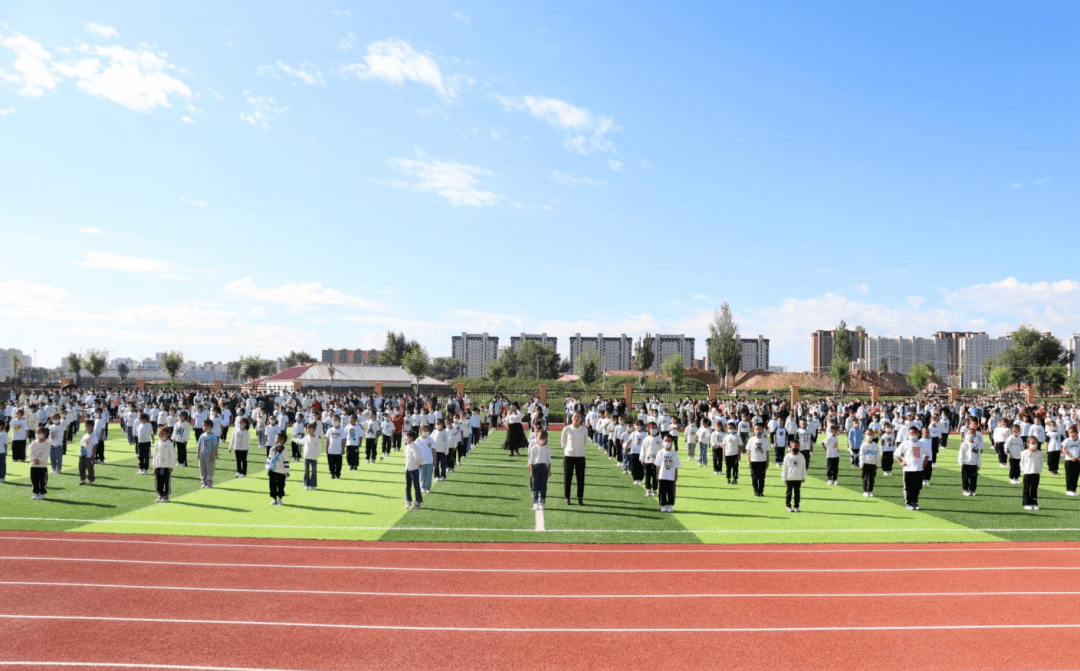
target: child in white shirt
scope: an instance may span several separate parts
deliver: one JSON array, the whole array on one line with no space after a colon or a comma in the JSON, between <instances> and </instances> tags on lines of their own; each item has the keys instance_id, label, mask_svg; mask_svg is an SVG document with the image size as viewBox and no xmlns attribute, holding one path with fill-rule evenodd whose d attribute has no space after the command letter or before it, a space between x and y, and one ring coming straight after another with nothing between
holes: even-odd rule
<instances>
[{"instance_id":1,"label":"child in white shirt","mask_svg":"<svg viewBox=\"0 0 1080 671\"><path fill-rule=\"evenodd\" d=\"M528 458L533 504L534 510L544 510L546 506L547 485L551 470L552 462L551 451L548 445L548 433L546 429L540 429L537 434L535 442L528 448Z\"/></svg>"}]
</instances>

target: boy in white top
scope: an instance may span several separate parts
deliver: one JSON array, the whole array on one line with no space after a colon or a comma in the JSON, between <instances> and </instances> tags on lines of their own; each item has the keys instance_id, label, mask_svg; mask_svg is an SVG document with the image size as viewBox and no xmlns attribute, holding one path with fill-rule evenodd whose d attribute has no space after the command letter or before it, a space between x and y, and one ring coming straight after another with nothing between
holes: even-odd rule
<instances>
[{"instance_id":1,"label":"boy in white top","mask_svg":"<svg viewBox=\"0 0 1080 671\"><path fill-rule=\"evenodd\" d=\"M902 466L904 473L904 490L906 509L911 510L920 510L918 501L922 486L924 461L930 459L931 455L923 448L919 429L913 425L909 429L907 438L895 451L895 459Z\"/></svg>"},{"instance_id":2,"label":"boy in white top","mask_svg":"<svg viewBox=\"0 0 1080 671\"><path fill-rule=\"evenodd\" d=\"M1023 505L1026 510L1039 510L1038 501L1038 488L1043 466L1043 454L1040 450L1037 436L1031 434L1028 439L1027 449L1023 451L1020 461L1023 474Z\"/></svg>"},{"instance_id":3,"label":"boy in white top","mask_svg":"<svg viewBox=\"0 0 1080 671\"><path fill-rule=\"evenodd\" d=\"M417 443L417 432L410 428L406 433L406 443L404 447L405 471L406 480L405 495L406 500L405 509L422 508L423 498L420 483L420 470L423 463L423 453L428 451L426 446L422 446ZM412 494L415 490L415 504Z\"/></svg>"},{"instance_id":4,"label":"boy in white top","mask_svg":"<svg viewBox=\"0 0 1080 671\"><path fill-rule=\"evenodd\" d=\"M725 462L727 482L731 485L737 485L739 473L739 464L743 448L743 444L736 431L736 425L734 421L727 422L727 433L722 437L721 442Z\"/></svg>"},{"instance_id":5,"label":"boy in white top","mask_svg":"<svg viewBox=\"0 0 1080 671\"><path fill-rule=\"evenodd\" d=\"M1078 427L1074 425L1068 428L1067 437L1062 444L1062 452L1064 460L1066 495L1071 496L1077 496L1077 485L1080 478L1080 438L1078 438Z\"/></svg>"},{"instance_id":6,"label":"boy in white top","mask_svg":"<svg viewBox=\"0 0 1080 671\"><path fill-rule=\"evenodd\" d=\"M237 428L229 439L229 450L234 453L236 460L236 478L245 478L247 471L247 460L250 443L250 439L247 418L240 418Z\"/></svg>"},{"instance_id":7,"label":"boy in white top","mask_svg":"<svg viewBox=\"0 0 1080 671\"><path fill-rule=\"evenodd\" d=\"M321 442L316 434L316 427L314 423L309 423L306 427L306 434L302 440L302 450L305 468L304 475L304 482L305 490L315 490L317 487L317 465L319 456L321 452Z\"/></svg>"},{"instance_id":8,"label":"boy in white top","mask_svg":"<svg viewBox=\"0 0 1080 671\"><path fill-rule=\"evenodd\" d=\"M432 484L435 456L435 449L434 442L430 436L430 427L424 425L420 432L420 437L415 441L420 449L421 457L421 467L420 471L421 489L423 493L430 493Z\"/></svg>"},{"instance_id":9,"label":"boy in white top","mask_svg":"<svg viewBox=\"0 0 1080 671\"><path fill-rule=\"evenodd\" d=\"M830 425L828 430L829 434L822 443L825 450L826 462L826 485L836 485L838 477L840 453L838 439L839 427L836 425Z\"/></svg>"},{"instance_id":10,"label":"boy in white top","mask_svg":"<svg viewBox=\"0 0 1080 671\"><path fill-rule=\"evenodd\" d=\"M964 434L958 452L957 462L961 469L962 490L964 496L976 496L978 472L981 466L983 446L981 436L974 428L968 428Z\"/></svg>"},{"instance_id":11,"label":"boy in white top","mask_svg":"<svg viewBox=\"0 0 1080 671\"><path fill-rule=\"evenodd\" d=\"M805 460L800 451L798 443L791 443L789 454L786 454L782 462L781 477L786 486L786 508L789 513L799 513L801 494L801 487L807 476L807 470Z\"/></svg>"},{"instance_id":12,"label":"boy in white top","mask_svg":"<svg viewBox=\"0 0 1080 671\"><path fill-rule=\"evenodd\" d=\"M340 420L335 417L333 421L333 426L327 430L325 440L325 449L328 461L328 467L331 479L340 479L341 475L342 461L342 454L343 432L340 426Z\"/></svg>"},{"instance_id":13,"label":"boy in white top","mask_svg":"<svg viewBox=\"0 0 1080 671\"><path fill-rule=\"evenodd\" d=\"M548 445L548 432L544 429L540 429L533 444L528 448L528 459L530 474L530 479L534 510L544 510L546 506L547 485L552 465L551 451Z\"/></svg>"},{"instance_id":14,"label":"boy in white top","mask_svg":"<svg viewBox=\"0 0 1080 671\"><path fill-rule=\"evenodd\" d=\"M657 471L654 459L656 454L662 447L662 440L659 435L659 428L655 422L650 422L647 427L649 432L642 444L641 453L641 460L644 466L644 484L646 488L646 497L657 496Z\"/></svg>"},{"instance_id":15,"label":"boy in white top","mask_svg":"<svg viewBox=\"0 0 1080 671\"><path fill-rule=\"evenodd\" d=\"M1004 449L1005 443L1010 435L1010 430L1005 419L1001 418L998 422L998 426L993 429L992 436L992 440L999 459L999 463L1002 468L1008 466L1008 457Z\"/></svg>"},{"instance_id":16,"label":"boy in white top","mask_svg":"<svg viewBox=\"0 0 1080 671\"><path fill-rule=\"evenodd\" d=\"M674 446L674 438L670 435L663 438L662 448L654 457L654 461L657 471L657 476L659 483L659 502L661 512L672 512L675 501L675 490L678 474L678 468L682 465Z\"/></svg>"},{"instance_id":17,"label":"boy in white top","mask_svg":"<svg viewBox=\"0 0 1080 671\"><path fill-rule=\"evenodd\" d=\"M867 436L866 440L860 445L859 460L859 464L862 471L863 497L874 497L873 491L880 455L880 448L876 431L871 430Z\"/></svg>"},{"instance_id":18,"label":"boy in white top","mask_svg":"<svg viewBox=\"0 0 1080 671\"><path fill-rule=\"evenodd\" d=\"M577 481L577 493L579 505L583 505L585 462L585 447L586 429L580 412L574 412L571 425L564 427L561 436L561 445L564 455L564 492L566 505L571 505L571 484L575 477ZM635 479L639 478L635 472Z\"/></svg>"},{"instance_id":19,"label":"boy in white top","mask_svg":"<svg viewBox=\"0 0 1080 671\"><path fill-rule=\"evenodd\" d=\"M755 432L746 443L746 451L751 471L752 486L756 497L764 497L764 485L769 456L769 442L764 433L764 425L758 421L754 426Z\"/></svg>"},{"instance_id":20,"label":"boy in white top","mask_svg":"<svg viewBox=\"0 0 1080 671\"><path fill-rule=\"evenodd\" d=\"M166 426L162 426L158 432L158 440L154 448L152 463L156 481L156 489L158 494L157 503L168 502L171 491L171 474L176 465L176 457L174 445L170 437L170 429Z\"/></svg>"},{"instance_id":21,"label":"boy in white top","mask_svg":"<svg viewBox=\"0 0 1080 671\"><path fill-rule=\"evenodd\" d=\"M173 431L172 438L177 455L177 466L182 467L187 467L187 445L191 432L191 427L187 411L181 411L178 420L173 427ZM132 437L134 440L134 435L132 432ZM133 417L130 421L134 421Z\"/></svg>"},{"instance_id":22,"label":"boy in white top","mask_svg":"<svg viewBox=\"0 0 1080 671\"><path fill-rule=\"evenodd\" d=\"M1014 424L1011 429L1011 433L1004 443L1004 449L1009 461L1009 480L1011 484L1020 484L1021 467L1020 460L1024 447L1024 441L1021 435L1022 428L1019 424Z\"/></svg>"}]
</instances>

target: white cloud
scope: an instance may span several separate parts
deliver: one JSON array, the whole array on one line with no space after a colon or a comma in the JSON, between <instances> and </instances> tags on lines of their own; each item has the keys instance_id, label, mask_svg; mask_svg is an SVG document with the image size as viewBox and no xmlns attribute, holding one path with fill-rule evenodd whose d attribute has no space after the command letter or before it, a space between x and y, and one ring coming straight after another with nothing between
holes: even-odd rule
<instances>
[{"instance_id":1,"label":"white cloud","mask_svg":"<svg viewBox=\"0 0 1080 671\"><path fill-rule=\"evenodd\" d=\"M695 301L700 301L708 303L712 303L713 299L709 296L704 294L694 294L691 299Z\"/></svg>"},{"instance_id":2,"label":"white cloud","mask_svg":"<svg viewBox=\"0 0 1080 671\"><path fill-rule=\"evenodd\" d=\"M84 227L79 229L81 233L87 234L98 235L103 234L104 231L102 229L95 227Z\"/></svg>"},{"instance_id":3,"label":"white cloud","mask_svg":"<svg viewBox=\"0 0 1080 671\"><path fill-rule=\"evenodd\" d=\"M92 22L84 23L84 29L88 32L107 39L118 39L120 36L118 32L115 28Z\"/></svg>"},{"instance_id":4,"label":"white cloud","mask_svg":"<svg viewBox=\"0 0 1080 671\"><path fill-rule=\"evenodd\" d=\"M221 94L217 91L211 87L206 87L210 92L216 99L216 100L221 101L225 100L225 96Z\"/></svg>"},{"instance_id":5,"label":"white cloud","mask_svg":"<svg viewBox=\"0 0 1080 671\"><path fill-rule=\"evenodd\" d=\"M611 158L608 162L608 166L610 170L617 172L623 172L623 164L621 161L617 161Z\"/></svg>"},{"instance_id":6,"label":"white cloud","mask_svg":"<svg viewBox=\"0 0 1080 671\"><path fill-rule=\"evenodd\" d=\"M377 79L397 84L403 84L408 81L426 85L433 88L446 98L455 98L456 88L451 78L445 79L436 63L430 56L417 52L404 40L394 38L370 44L362 63L356 63L343 66L342 72L351 73L361 80Z\"/></svg>"},{"instance_id":7,"label":"white cloud","mask_svg":"<svg viewBox=\"0 0 1080 671\"><path fill-rule=\"evenodd\" d=\"M852 290L853 289L864 295L869 294L869 289L867 284L861 283L862 284L852 286Z\"/></svg>"},{"instance_id":8,"label":"white cloud","mask_svg":"<svg viewBox=\"0 0 1080 671\"><path fill-rule=\"evenodd\" d=\"M194 124L196 123L193 118L187 115L182 115L180 120L184 123L189 124Z\"/></svg>"},{"instance_id":9,"label":"white cloud","mask_svg":"<svg viewBox=\"0 0 1080 671\"><path fill-rule=\"evenodd\" d=\"M16 110L12 106L7 108L0 108L0 116L6 116L11 114L15 114Z\"/></svg>"},{"instance_id":10,"label":"white cloud","mask_svg":"<svg viewBox=\"0 0 1080 671\"><path fill-rule=\"evenodd\" d=\"M175 271L173 263L159 260L119 255L103 252L92 251L85 254L83 260L76 263L83 266L128 272L150 274L169 279L185 279L182 275L178 275Z\"/></svg>"},{"instance_id":11,"label":"white cloud","mask_svg":"<svg viewBox=\"0 0 1080 671\"><path fill-rule=\"evenodd\" d=\"M18 279L0 282L0 314L7 316L17 317L21 316L25 317L32 316L37 310L50 310L62 301L68 297L67 291L61 288L38 284L28 283Z\"/></svg>"},{"instance_id":12,"label":"white cloud","mask_svg":"<svg viewBox=\"0 0 1080 671\"><path fill-rule=\"evenodd\" d=\"M614 143L606 138L606 134L619 129L611 117L596 115L585 109L557 99L532 96L517 97L495 96L505 109L511 111L527 111L533 116L569 133L564 141L564 147L569 151L585 154L614 151Z\"/></svg>"},{"instance_id":13,"label":"white cloud","mask_svg":"<svg viewBox=\"0 0 1080 671\"><path fill-rule=\"evenodd\" d=\"M0 77L11 83L22 84L20 95L31 97L42 96L47 90L51 91L56 89L60 80L53 71L53 62L51 54L43 48L40 43L24 35L15 33L12 37L0 38L0 45L11 50L16 56L13 66L17 74L10 74L0 71Z\"/></svg>"},{"instance_id":14,"label":"white cloud","mask_svg":"<svg viewBox=\"0 0 1080 671\"><path fill-rule=\"evenodd\" d=\"M260 76L274 78L281 76L277 73L283 73L307 85L314 85L316 84L325 85L325 80L321 72L317 70L314 65L307 63L303 63L297 69L285 63L278 61L276 65L272 66L260 66L257 72Z\"/></svg>"},{"instance_id":15,"label":"white cloud","mask_svg":"<svg viewBox=\"0 0 1080 671\"><path fill-rule=\"evenodd\" d=\"M1018 182L1014 182L1011 186L1012 189L1018 190L1023 189L1023 185L1022 184Z\"/></svg>"},{"instance_id":16,"label":"white cloud","mask_svg":"<svg viewBox=\"0 0 1080 671\"><path fill-rule=\"evenodd\" d=\"M452 13L455 20L465 24L468 27L471 23L471 18L465 14L461 12L456 11Z\"/></svg>"},{"instance_id":17,"label":"white cloud","mask_svg":"<svg viewBox=\"0 0 1080 671\"><path fill-rule=\"evenodd\" d=\"M190 87L167 72L179 69L167 61L167 53L155 53L146 48L134 50L118 46L101 46L81 45L78 50L90 57L67 63L57 63L56 70L65 76L76 79L79 89L97 98L115 102L128 109L143 113L151 112L158 107L172 108L170 98L174 96L188 101L192 95Z\"/></svg>"},{"instance_id":18,"label":"white cloud","mask_svg":"<svg viewBox=\"0 0 1080 671\"><path fill-rule=\"evenodd\" d=\"M345 308L369 311L380 311L386 309L382 303L327 288L320 283L301 283L293 282L272 288L260 288L250 276L224 284L222 290L227 294L258 301L283 305L296 310L312 307L322 307Z\"/></svg>"},{"instance_id":19,"label":"white cloud","mask_svg":"<svg viewBox=\"0 0 1080 671\"><path fill-rule=\"evenodd\" d=\"M336 17L351 17L352 15L350 10L346 9L342 10L343 9L336 9L331 11L332 15Z\"/></svg>"},{"instance_id":20,"label":"white cloud","mask_svg":"<svg viewBox=\"0 0 1080 671\"><path fill-rule=\"evenodd\" d=\"M395 180L388 183L392 186L420 192L433 191L455 206L466 205L478 207L493 205L499 200L499 196L480 187L480 177L490 175L488 171L476 166L431 159L421 155L418 160L399 158L390 159L391 166L416 179L412 181Z\"/></svg>"},{"instance_id":21,"label":"white cloud","mask_svg":"<svg viewBox=\"0 0 1080 671\"><path fill-rule=\"evenodd\" d=\"M265 130L270 128L270 121L288 111L288 106L278 106L273 97L251 95L249 91L244 91L245 99L252 108L251 113L239 112L240 119Z\"/></svg>"},{"instance_id":22,"label":"white cloud","mask_svg":"<svg viewBox=\"0 0 1080 671\"><path fill-rule=\"evenodd\" d=\"M565 172L553 170L550 175L551 180L564 185L577 185L600 186L607 185L606 181L585 177L575 177Z\"/></svg>"},{"instance_id":23,"label":"white cloud","mask_svg":"<svg viewBox=\"0 0 1080 671\"><path fill-rule=\"evenodd\" d=\"M975 285L944 293L943 302L957 310L977 312L1000 316L1012 324L1025 323L1046 331L1063 330L1069 334L1075 332L1080 321L1080 282L1073 280L1064 280L1052 282L1023 283L1011 277L999 282Z\"/></svg>"},{"instance_id":24,"label":"white cloud","mask_svg":"<svg viewBox=\"0 0 1080 671\"><path fill-rule=\"evenodd\" d=\"M909 296L905 301L907 305L913 308L918 309L925 303L926 299L925 297L917 296Z\"/></svg>"},{"instance_id":25,"label":"white cloud","mask_svg":"<svg viewBox=\"0 0 1080 671\"><path fill-rule=\"evenodd\" d=\"M338 41L337 50L341 52L349 51L355 48L356 39L356 35L350 31Z\"/></svg>"},{"instance_id":26,"label":"white cloud","mask_svg":"<svg viewBox=\"0 0 1080 671\"><path fill-rule=\"evenodd\" d=\"M190 198L186 196L181 196L180 200L185 203L199 208L204 208L208 207L208 203L206 200Z\"/></svg>"},{"instance_id":27,"label":"white cloud","mask_svg":"<svg viewBox=\"0 0 1080 671\"><path fill-rule=\"evenodd\" d=\"M654 170L655 166L646 159L643 158L639 160L639 165L642 170Z\"/></svg>"},{"instance_id":28,"label":"white cloud","mask_svg":"<svg viewBox=\"0 0 1080 671\"><path fill-rule=\"evenodd\" d=\"M1053 179L1048 177L1044 178L1036 179L1033 183L1037 185L1047 183L1053 181Z\"/></svg>"}]
</instances>

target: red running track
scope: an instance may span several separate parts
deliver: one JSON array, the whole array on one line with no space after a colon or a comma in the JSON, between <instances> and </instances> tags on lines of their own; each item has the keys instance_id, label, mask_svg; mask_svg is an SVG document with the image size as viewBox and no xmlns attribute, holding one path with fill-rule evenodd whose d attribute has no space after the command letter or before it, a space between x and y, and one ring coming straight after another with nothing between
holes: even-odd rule
<instances>
[{"instance_id":1,"label":"red running track","mask_svg":"<svg viewBox=\"0 0 1080 671\"><path fill-rule=\"evenodd\" d=\"M729 546L465 545L125 536L0 531L0 669L332 669L627 668L631 665L669 668L918 669L1059 669L1080 667L1080 543L1036 543L816 546Z\"/></svg>"}]
</instances>

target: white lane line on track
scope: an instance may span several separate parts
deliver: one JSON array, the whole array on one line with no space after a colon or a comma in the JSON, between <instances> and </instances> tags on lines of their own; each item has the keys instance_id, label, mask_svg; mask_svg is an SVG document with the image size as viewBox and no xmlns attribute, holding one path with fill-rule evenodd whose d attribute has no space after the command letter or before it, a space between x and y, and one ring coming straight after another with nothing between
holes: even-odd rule
<instances>
[{"instance_id":1,"label":"white lane line on track","mask_svg":"<svg viewBox=\"0 0 1080 671\"><path fill-rule=\"evenodd\" d=\"M95 667L137 669L187 670L192 671L302 671L295 669L274 669L247 667L235 667L188 665L132 663L98 662L44 661L6 661L0 660L0 666L17 667L44 668Z\"/></svg>"},{"instance_id":2,"label":"white lane line on track","mask_svg":"<svg viewBox=\"0 0 1080 671\"><path fill-rule=\"evenodd\" d=\"M607 633L760 633L817 632L871 632L894 631L961 630L1080 629L1080 623L992 624L867 626L775 627L721 628L564 628L542 627L537 628L377 625L334 623L289 622L225 620L55 615L0 614L0 619L36 620L89 621L131 623L253 626L258 627L284 627L390 631L526 633L556 633L579 634Z\"/></svg>"},{"instance_id":3,"label":"white lane line on track","mask_svg":"<svg viewBox=\"0 0 1080 671\"><path fill-rule=\"evenodd\" d=\"M676 547L664 546L649 548L592 547L586 548L529 547L525 548L507 548L478 545L474 547L446 547L425 545L405 547L382 544L361 546L353 545L341 546L222 542L214 537L206 537L201 541L180 541L114 538L95 538L80 532L81 537L70 536L54 537L14 536L0 536L0 540L151 545L216 548L238 548L308 550L402 552L534 553L627 554L754 554L836 554L867 553L1024 552L1080 552L1080 543L1067 547L1010 547L1008 543L992 541L970 547L945 547L847 548L812 547L802 548L730 548L722 546L696 547ZM358 543L362 541L341 541Z\"/></svg>"},{"instance_id":4,"label":"white lane line on track","mask_svg":"<svg viewBox=\"0 0 1080 671\"><path fill-rule=\"evenodd\" d=\"M887 528L821 529L680 529L658 530L630 529L581 529L571 528L546 530L550 533L619 534L654 535L689 534L826 534L849 533L886 533L893 534L916 533L1031 533L1054 532L1080 532L1080 527L1072 528L935 528L891 529ZM90 519L43 517L22 517L0 516L0 521L71 522L90 524L148 525L153 526L234 528L255 529L306 529L356 531L384 531L483 532L498 533L515 532L533 534L536 529L495 527L422 527L366 526L294 525L284 525L144 520Z\"/></svg>"},{"instance_id":5,"label":"white lane line on track","mask_svg":"<svg viewBox=\"0 0 1080 671\"><path fill-rule=\"evenodd\" d=\"M639 568L612 569L578 568L497 568L475 567L414 567L392 566L328 565L293 565L278 563L264 564L246 563L186 562L158 560L144 560L109 558L24 556L0 556L0 561L44 561L60 562L212 567L221 568L263 568L325 570L349 570L402 572L499 573L610 574L641 573ZM1013 571L1050 569L1063 571L1080 570L1080 566L1052 566L932 567L888 567L798 568L798 573L837 573L864 572ZM666 568L664 573L792 573L792 568Z\"/></svg>"},{"instance_id":6,"label":"white lane line on track","mask_svg":"<svg viewBox=\"0 0 1080 671\"><path fill-rule=\"evenodd\" d=\"M374 597L493 599L645 599L678 598L701 599L812 598L916 598L1006 596L1080 596L1080 591L999 591L977 592L858 593L732 593L646 594L496 594L474 593L386 592L330 590L314 590L206 587L55 582L9 581L0 581L0 585L17 586L90 588L97 589L123 589L157 591L178 591L269 594L274 595L330 595Z\"/></svg>"}]
</instances>

